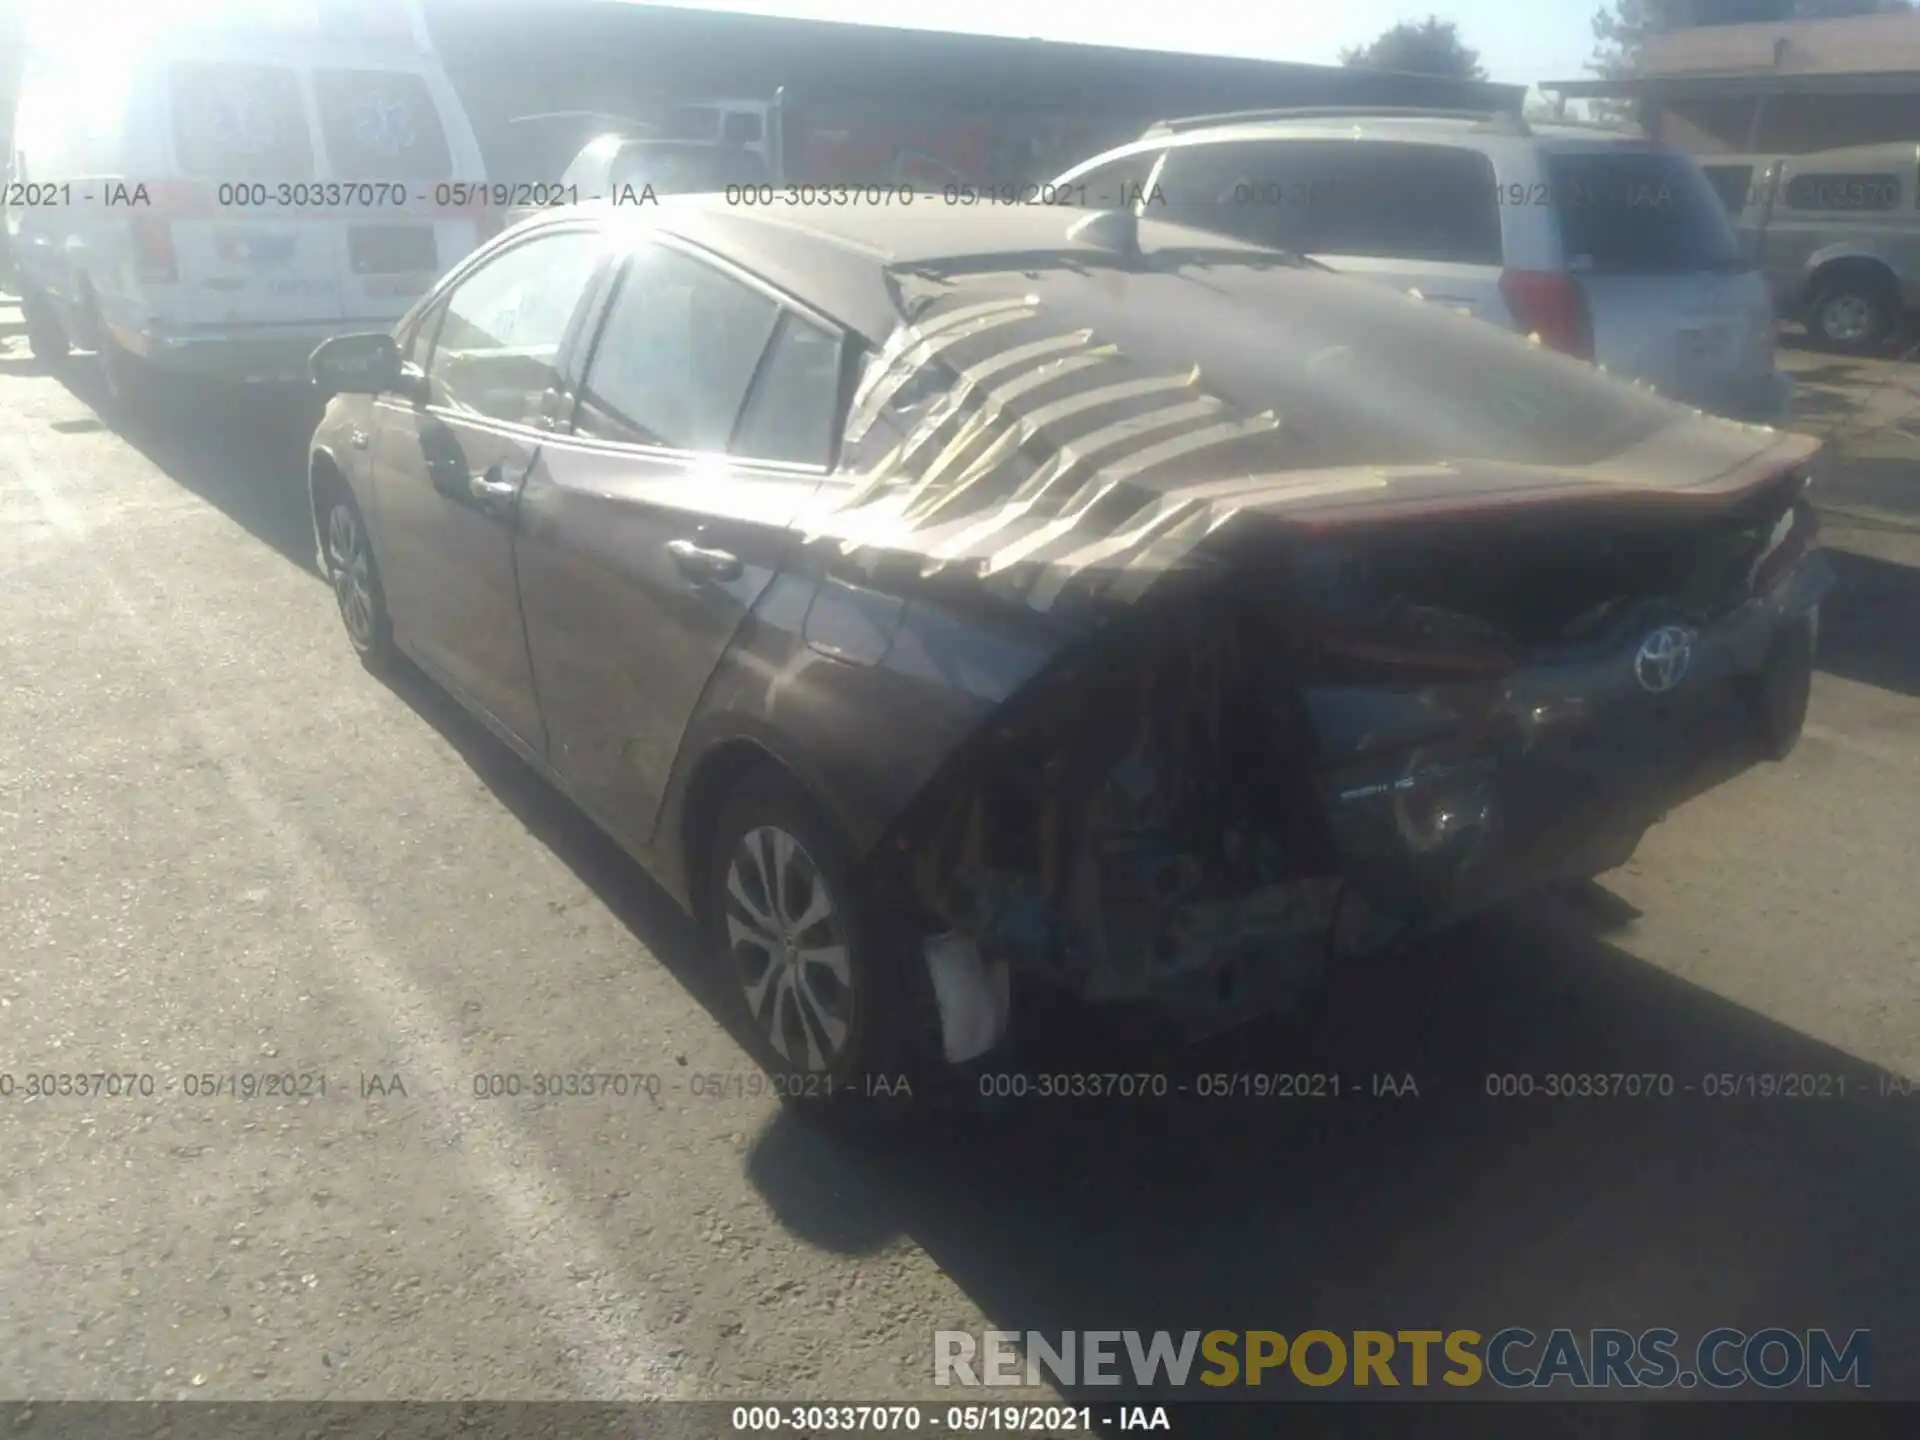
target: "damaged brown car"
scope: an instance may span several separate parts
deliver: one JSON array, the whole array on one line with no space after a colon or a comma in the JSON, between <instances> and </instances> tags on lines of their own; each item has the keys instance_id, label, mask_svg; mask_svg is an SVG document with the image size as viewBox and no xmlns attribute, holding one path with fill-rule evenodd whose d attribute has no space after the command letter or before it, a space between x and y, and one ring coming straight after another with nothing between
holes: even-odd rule
<instances>
[{"instance_id":1,"label":"damaged brown car","mask_svg":"<svg viewBox=\"0 0 1920 1440\"><path fill-rule=\"evenodd\" d=\"M509 231L442 280L392 335L348 336L315 352L315 380L334 396L312 445L311 494L319 551L354 646L374 666L408 655L616 838L702 923L758 1059L808 1095L992 1060L1029 985L1061 986L1091 1001L1152 1001L1193 1029L1215 1028L1299 994L1334 957L1622 863L1650 824L1738 740L1757 756L1790 749L1806 714L1819 602L1830 583L1807 496L1813 440L1709 419L1492 328L1289 257L1122 215L1029 208L951 209L924 195L915 203L767 213L689 196L637 211L554 212Z\"/></svg>"}]
</instances>

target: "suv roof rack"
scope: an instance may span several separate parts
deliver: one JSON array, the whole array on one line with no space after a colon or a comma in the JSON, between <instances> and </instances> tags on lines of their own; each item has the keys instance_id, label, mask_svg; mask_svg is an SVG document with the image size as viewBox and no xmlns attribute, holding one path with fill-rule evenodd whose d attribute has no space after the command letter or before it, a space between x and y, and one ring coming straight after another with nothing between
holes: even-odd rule
<instances>
[{"instance_id":1,"label":"suv roof rack","mask_svg":"<svg viewBox=\"0 0 1920 1440\"><path fill-rule=\"evenodd\" d=\"M1467 120L1502 129L1518 135L1530 135L1532 131L1524 116L1515 111L1408 106L1314 106L1256 109L1158 120L1144 132L1142 138L1210 127L1254 122L1328 118L1421 119L1444 119Z\"/></svg>"}]
</instances>

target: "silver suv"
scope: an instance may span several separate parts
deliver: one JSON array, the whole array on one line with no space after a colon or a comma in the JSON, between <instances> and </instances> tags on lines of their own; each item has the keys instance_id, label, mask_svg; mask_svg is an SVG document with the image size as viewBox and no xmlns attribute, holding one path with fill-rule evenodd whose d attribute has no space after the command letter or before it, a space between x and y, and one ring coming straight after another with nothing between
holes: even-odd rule
<instances>
[{"instance_id":1,"label":"silver suv","mask_svg":"<svg viewBox=\"0 0 1920 1440\"><path fill-rule=\"evenodd\" d=\"M1444 111L1312 109L1239 113L1160 122L1141 139L1080 164L1054 182L1053 197L1085 208L1124 208L1311 257L1334 269L1411 291L1644 382L1683 402L1737 419L1772 420L1784 411L1791 383L1776 370L1773 308L1767 285L1747 260L1718 196L1692 157L1658 144L1584 127L1530 124L1517 115Z\"/></svg>"}]
</instances>

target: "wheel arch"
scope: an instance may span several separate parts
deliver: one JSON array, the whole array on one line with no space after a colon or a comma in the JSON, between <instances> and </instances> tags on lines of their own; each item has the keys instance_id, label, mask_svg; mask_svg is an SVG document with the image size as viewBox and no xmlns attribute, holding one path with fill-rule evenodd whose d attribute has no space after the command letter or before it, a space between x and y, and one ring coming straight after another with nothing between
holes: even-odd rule
<instances>
[{"instance_id":1,"label":"wheel arch","mask_svg":"<svg viewBox=\"0 0 1920 1440\"><path fill-rule=\"evenodd\" d=\"M1855 279L1862 280L1891 295L1898 304L1902 295L1899 280L1891 264L1881 256L1849 250L1841 253L1815 256L1809 267L1803 294L1804 303L1811 305L1836 281Z\"/></svg>"},{"instance_id":2,"label":"wheel arch","mask_svg":"<svg viewBox=\"0 0 1920 1440\"><path fill-rule=\"evenodd\" d=\"M736 735L707 746L689 770L678 800L672 830L675 854L670 857L689 912L704 930L710 918L706 893L709 880L712 841L725 802L751 775L767 772L794 786L822 820L846 832L834 808L791 766L757 736Z\"/></svg>"}]
</instances>

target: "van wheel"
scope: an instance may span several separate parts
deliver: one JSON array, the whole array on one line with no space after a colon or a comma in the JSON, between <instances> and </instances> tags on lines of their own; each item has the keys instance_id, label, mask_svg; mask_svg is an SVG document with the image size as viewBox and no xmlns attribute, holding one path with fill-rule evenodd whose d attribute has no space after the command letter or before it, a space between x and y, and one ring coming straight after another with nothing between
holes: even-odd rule
<instances>
[{"instance_id":1,"label":"van wheel","mask_svg":"<svg viewBox=\"0 0 1920 1440\"><path fill-rule=\"evenodd\" d=\"M784 1101L838 1120L890 1120L910 1110L911 1091L932 1085L940 1052L931 985L903 918L863 881L846 843L793 782L771 768L752 771L721 805L706 855L703 915L726 999L745 1043Z\"/></svg>"},{"instance_id":2,"label":"van wheel","mask_svg":"<svg viewBox=\"0 0 1920 1440\"><path fill-rule=\"evenodd\" d=\"M71 342L50 299L37 289L23 287L21 294L21 307L30 355L45 363L54 363L67 357L71 350Z\"/></svg>"},{"instance_id":3,"label":"van wheel","mask_svg":"<svg viewBox=\"0 0 1920 1440\"><path fill-rule=\"evenodd\" d=\"M1875 352L1885 343L1897 319L1898 305L1894 288L1883 278L1862 270L1820 282L1809 310L1807 325L1810 335L1821 348L1846 354L1863 355Z\"/></svg>"},{"instance_id":4,"label":"van wheel","mask_svg":"<svg viewBox=\"0 0 1920 1440\"><path fill-rule=\"evenodd\" d=\"M147 378L137 358L119 346L103 328L97 328L97 358L104 396L113 413L118 416L130 416L148 397Z\"/></svg>"}]
</instances>

